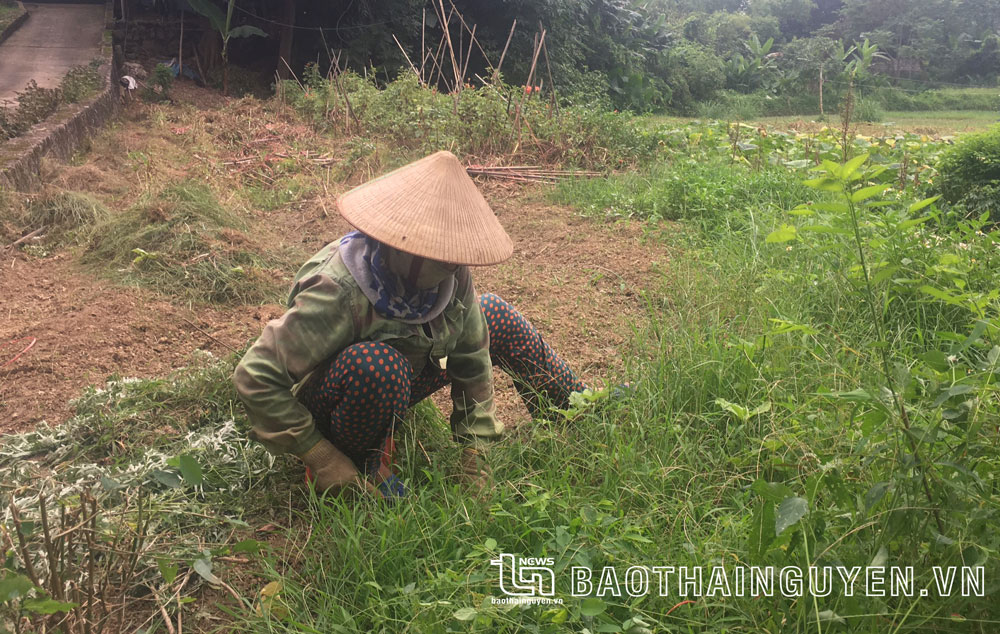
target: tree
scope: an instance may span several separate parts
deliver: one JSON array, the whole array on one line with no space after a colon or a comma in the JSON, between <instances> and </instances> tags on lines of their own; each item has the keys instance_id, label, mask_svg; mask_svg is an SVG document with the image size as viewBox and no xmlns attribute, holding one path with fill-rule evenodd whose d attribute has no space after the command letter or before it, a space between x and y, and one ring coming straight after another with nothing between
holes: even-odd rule
<instances>
[{"instance_id":1,"label":"tree","mask_svg":"<svg viewBox=\"0 0 1000 634\"><path fill-rule=\"evenodd\" d=\"M777 19L782 40L787 41L797 37L808 37L812 30L812 15L818 8L814 0L749 0L749 11L751 15L768 16Z\"/></svg>"},{"instance_id":2,"label":"tree","mask_svg":"<svg viewBox=\"0 0 1000 634\"><path fill-rule=\"evenodd\" d=\"M232 17L235 4L235 0L228 0L227 12L224 16L220 8L210 0L187 0L193 10L208 18L213 28L220 33L223 42L221 52L224 68L223 93L228 95L228 78L229 74L228 55L228 45L231 38L258 36L268 36L260 29L250 25L232 27Z\"/></svg>"}]
</instances>

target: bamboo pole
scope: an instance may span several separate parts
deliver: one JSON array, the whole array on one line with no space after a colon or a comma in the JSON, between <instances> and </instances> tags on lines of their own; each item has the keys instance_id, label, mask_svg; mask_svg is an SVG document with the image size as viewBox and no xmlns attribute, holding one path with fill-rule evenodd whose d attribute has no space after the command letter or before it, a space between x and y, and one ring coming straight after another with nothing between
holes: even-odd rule
<instances>
[{"instance_id":1,"label":"bamboo pole","mask_svg":"<svg viewBox=\"0 0 1000 634\"><path fill-rule=\"evenodd\" d=\"M503 50L497 66L494 70L492 80L494 83L497 81L503 62L512 39L517 22L516 18L512 24L505 46Z\"/></svg>"}]
</instances>

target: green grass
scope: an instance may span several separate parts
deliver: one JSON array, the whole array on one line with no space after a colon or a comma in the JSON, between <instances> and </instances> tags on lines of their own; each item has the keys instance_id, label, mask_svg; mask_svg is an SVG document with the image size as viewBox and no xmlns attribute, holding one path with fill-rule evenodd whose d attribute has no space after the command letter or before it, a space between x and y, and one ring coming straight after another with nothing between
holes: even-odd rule
<instances>
[{"instance_id":1,"label":"green grass","mask_svg":"<svg viewBox=\"0 0 1000 634\"><path fill-rule=\"evenodd\" d=\"M486 455L496 484L478 499L459 484L458 454L442 414L427 402L418 406L400 431L398 467L412 494L391 508L378 501L317 499L301 484L302 466L286 456L273 460L246 438L247 422L228 380L235 360L207 360L163 379L113 380L105 389L86 392L67 426L8 437L0 451L4 500L16 494L30 516L32 494L53 483L68 500L82 487L99 488L106 513L122 519L100 534L105 546L135 540L137 492L144 491L156 531L138 559L139 578L174 617L180 608L174 594L195 601L183 608L185 628L267 632L913 632L992 633L1000 623L993 575L1000 550L996 397L1000 367L999 234L939 202L916 207L929 185L900 178L891 150L934 163L937 150L913 137L850 147L879 154L850 185L851 205L840 190L835 137L809 139L714 126L663 133L665 159L634 173L562 184L551 195L599 221L625 216L676 227L684 242L661 278L641 289L646 315L621 350L625 379L637 386L633 397L600 399L569 417L556 412L513 430ZM984 565L988 584L986 597L882 597L836 593L828 597L678 596L571 596L569 569L638 566L867 565L914 565L918 589L930 585L932 565ZM214 282L194 276L190 261L244 226L202 186L188 183L149 198L102 229L91 244L93 258L123 269L123 278L200 298ZM501 593L493 560L501 553L554 558L560 605L495 605ZM204 588L211 578L196 571L182 590L179 580L206 559L237 596ZM165 630L156 605L146 602L139 620L152 616L150 629ZM280 586L277 598L261 603L259 591ZM237 553L247 564L226 564Z\"/></svg>"},{"instance_id":2,"label":"green grass","mask_svg":"<svg viewBox=\"0 0 1000 634\"><path fill-rule=\"evenodd\" d=\"M43 195L29 203L19 222L27 230L41 229L51 241L71 241L90 234L96 224L110 218L110 211L98 200L87 194L76 192L60 192Z\"/></svg>"},{"instance_id":3,"label":"green grass","mask_svg":"<svg viewBox=\"0 0 1000 634\"><path fill-rule=\"evenodd\" d=\"M0 3L0 33L24 12L22 10L17 4L9 5L4 3Z\"/></svg>"},{"instance_id":4,"label":"green grass","mask_svg":"<svg viewBox=\"0 0 1000 634\"><path fill-rule=\"evenodd\" d=\"M752 214L787 209L809 195L809 190L800 184L795 175L782 168L749 171L738 165L716 158L703 161L678 161L656 165L641 171L632 171L607 177L563 182L552 194L556 202L578 206L587 214L602 217L625 217L649 220L688 220L709 232L741 231L752 223Z\"/></svg>"},{"instance_id":5,"label":"green grass","mask_svg":"<svg viewBox=\"0 0 1000 634\"><path fill-rule=\"evenodd\" d=\"M1000 119L1000 112L989 110L894 111L887 110L879 122L859 125L859 132L866 134L893 133L898 130L943 135L954 135L985 130ZM743 120L777 130L786 130L793 127L800 130L817 131L825 126L838 127L840 118L834 113L828 113L824 120L816 113L808 115L778 116L754 116ZM676 126L688 124L699 119L688 117L678 117L662 115L653 115L646 118L649 123Z\"/></svg>"}]
</instances>

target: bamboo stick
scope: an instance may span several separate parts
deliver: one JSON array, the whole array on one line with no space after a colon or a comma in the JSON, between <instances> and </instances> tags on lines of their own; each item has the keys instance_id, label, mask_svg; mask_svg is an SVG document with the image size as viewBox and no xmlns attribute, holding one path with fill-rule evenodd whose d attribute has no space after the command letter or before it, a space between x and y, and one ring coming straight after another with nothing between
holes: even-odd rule
<instances>
[{"instance_id":1,"label":"bamboo stick","mask_svg":"<svg viewBox=\"0 0 1000 634\"><path fill-rule=\"evenodd\" d=\"M506 43L497 66L494 70L492 81L495 83L498 77L504 60L509 46L511 42L517 22L516 18L512 24Z\"/></svg>"}]
</instances>

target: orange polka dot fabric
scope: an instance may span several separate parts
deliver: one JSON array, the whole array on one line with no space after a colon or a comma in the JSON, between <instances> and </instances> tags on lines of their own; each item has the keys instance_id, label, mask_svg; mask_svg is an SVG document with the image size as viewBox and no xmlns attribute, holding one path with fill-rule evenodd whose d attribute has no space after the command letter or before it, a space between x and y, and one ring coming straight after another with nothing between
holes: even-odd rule
<instances>
[{"instance_id":1,"label":"orange polka dot fabric","mask_svg":"<svg viewBox=\"0 0 1000 634\"><path fill-rule=\"evenodd\" d=\"M315 373L310 381L299 393L299 399L311 413L320 432L351 459L361 471L372 477L381 464L390 464L393 452L393 430L409 407L429 396L449 383L448 373L429 362L417 377L406 357L386 343L360 342L348 346ZM557 407L566 408L570 392L584 390L585 386L542 338L527 320L508 303L492 293L478 298L488 324L491 361L512 376L518 391L532 415L540 413L539 395Z\"/></svg>"},{"instance_id":2,"label":"orange polka dot fabric","mask_svg":"<svg viewBox=\"0 0 1000 634\"><path fill-rule=\"evenodd\" d=\"M493 294L483 294L479 300L488 325L490 340L490 353L493 364L511 375L519 394L533 417L540 412L539 395L555 406L563 409L567 407L570 392L583 391L586 387L529 322L512 305Z\"/></svg>"}]
</instances>

